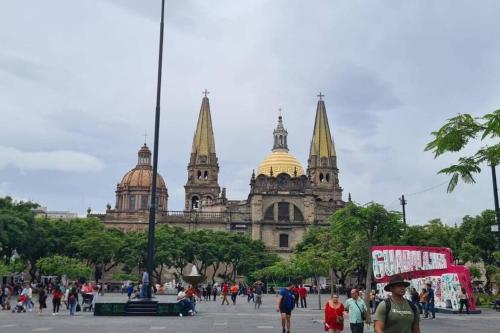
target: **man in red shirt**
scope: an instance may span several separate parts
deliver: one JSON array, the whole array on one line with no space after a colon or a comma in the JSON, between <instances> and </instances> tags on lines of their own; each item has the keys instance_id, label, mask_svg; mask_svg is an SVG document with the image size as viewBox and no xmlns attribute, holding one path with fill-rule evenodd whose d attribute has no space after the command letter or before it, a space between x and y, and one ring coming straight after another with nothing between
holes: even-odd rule
<instances>
[{"instance_id":1,"label":"man in red shirt","mask_svg":"<svg viewBox=\"0 0 500 333\"><path fill-rule=\"evenodd\" d=\"M229 289L228 284L226 283L224 283L222 287L222 304L220 305L223 305L225 301L229 306L229 302L227 298L228 293Z\"/></svg>"},{"instance_id":2,"label":"man in red shirt","mask_svg":"<svg viewBox=\"0 0 500 333\"><path fill-rule=\"evenodd\" d=\"M294 284L294 285L291 290L292 293L294 298L294 303L295 308L298 308L299 296L299 288L297 284Z\"/></svg>"},{"instance_id":3,"label":"man in red shirt","mask_svg":"<svg viewBox=\"0 0 500 333\"><path fill-rule=\"evenodd\" d=\"M307 299L306 301L307 295L307 289L302 285L301 285L298 292L299 292L300 301L302 309L303 308L307 308Z\"/></svg>"}]
</instances>

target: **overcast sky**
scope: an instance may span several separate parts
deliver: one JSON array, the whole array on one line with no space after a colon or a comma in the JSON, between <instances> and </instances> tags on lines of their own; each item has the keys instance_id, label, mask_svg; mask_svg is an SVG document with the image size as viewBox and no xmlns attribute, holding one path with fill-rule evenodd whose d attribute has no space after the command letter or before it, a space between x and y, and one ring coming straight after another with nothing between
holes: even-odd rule
<instances>
[{"instance_id":1,"label":"overcast sky","mask_svg":"<svg viewBox=\"0 0 500 333\"><path fill-rule=\"evenodd\" d=\"M448 165L456 156L435 159L423 148L431 139L430 132L440 127L446 119L460 113L482 114L500 108L500 26L498 1L283 1L193 1L166 1L166 15L159 167L169 189L169 209L180 210L183 206L186 169L203 90L208 88L220 171L220 185L226 187L229 199L244 199L248 194L251 173L272 148L272 132L281 106L289 138L289 150L306 167L318 92L324 92L329 120L337 151L341 185L346 199L349 191L356 202L377 201L392 209L400 209L398 197L407 193L409 222L416 225L437 217L448 223L456 223L462 216L493 207L491 176L487 166L475 185L460 184L453 194L446 194L446 184L420 194L409 195L447 182L448 177L435 175L439 169ZM57 0L1 1L0 15L0 196L10 195L17 199L31 199L53 210L68 210L83 214L88 206L101 213L108 202L114 205L114 192L123 175L136 164L138 151L148 133L147 143L152 147L156 85L160 0L93 0L79 1Z\"/></svg>"}]
</instances>

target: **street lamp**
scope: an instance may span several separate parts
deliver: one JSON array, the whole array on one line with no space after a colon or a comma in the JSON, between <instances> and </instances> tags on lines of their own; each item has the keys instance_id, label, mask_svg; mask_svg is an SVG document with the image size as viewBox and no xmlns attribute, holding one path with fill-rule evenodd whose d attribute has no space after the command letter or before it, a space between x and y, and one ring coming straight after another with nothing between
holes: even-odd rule
<instances>
[{"instance_id":1,"label":"street lamp","mask_svg":"<svg viewBox=\"0 0 500 333\"><path fill-rule=\"evenodd\" d=\"M151 187L151 201L149 211L148 247L147 248L147 271L149 278L149 283L147 295L149 298L151 294L153 263L154 259L155 223L157 203L156 200L156 192L158 155L159 132L160 114L161 83L162 75L163 38L164 28L164 7L165 1L162 0L161 7L160 35L159 46L158 68L156 101L154 138L153 155L152 180Z\"/></svg>"}]
</instances>

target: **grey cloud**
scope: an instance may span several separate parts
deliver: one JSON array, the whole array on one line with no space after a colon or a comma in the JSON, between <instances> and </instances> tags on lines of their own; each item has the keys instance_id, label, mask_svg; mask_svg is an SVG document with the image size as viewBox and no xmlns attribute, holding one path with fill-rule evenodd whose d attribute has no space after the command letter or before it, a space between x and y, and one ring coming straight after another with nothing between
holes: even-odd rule
<instances>
[{"instance_id":1,"label":"grey cloud","mask_svg":"<svg viewBox=\"0 0 500 333\"><path fill-rule=\"evenodd\" d=\"M0 71L20 79L44 84L50 86L56 85L61 86L64 81L68 76L68 73L60 68L49 66L26 59L22 57L17 57L0 54Z\"/></svg>"}]
</instances>

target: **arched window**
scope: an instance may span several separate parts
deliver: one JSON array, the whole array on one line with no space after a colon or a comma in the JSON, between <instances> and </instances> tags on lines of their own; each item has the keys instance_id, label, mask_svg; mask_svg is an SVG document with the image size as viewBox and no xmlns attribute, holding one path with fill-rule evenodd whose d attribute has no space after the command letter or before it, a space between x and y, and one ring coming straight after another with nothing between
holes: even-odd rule
<instances>
[{"instance_id":1,"label":"arched window","mask_svg":"<svg viewBox=\"0 0 500 333\"><path fill-rule=\"evenodd\" d=\"M201 179L202 175L201 171L198 171L197 174L197 178L200 179Z\"/></svg>"},{"instance_id":2,"label":"arched window","mask_svg":"<svg viewBox=\"0 0 500 333\"><path fill-rule=\"evenodd\" d=\"M208 178L208 171L204 171L204 179L207 180Z\"/></svg>"},{"instance_id":3,"label":"arched window","mask_svg":"<svg viewBox=\"0 0 500 333\"><path fill-rule=\"evenodd\" d=\"M142 196L141 194L141 209L147 209L148 207L148 203L149 199L147 194L143 194Z\"/></svg>"},{"instance_id":4,"label":"arched window","mask_svg":"<svg viewBox=\"0 0 500 333\"><path fill-rule=\"evenodd\" d=\"M323 173L320 173L319 177L319 181L322 182L324 182L324 177Z\"/></svg>"},{"instance_id":5,"label":"arched window","mask_svg":"<svg viewBox=\"0 0 500 333\"><path fill-rule=\"evenodd\" d=\"M199 197L197 196L193 196L191 200L191 208L197 210L195 209L199 209Z\"/></svg>"},{"instance_id":6,"label":"arched window","mask_svg":"<svg viewBox=\"0 0 500 333\"><path fill-rule=\"evenodd\" d=\"M264 220L269 221L273 221L274 219L274 205L271 205L266 211L264 216Z\"/></svg>"},{"instance_id":7,"label":"arched window","mask_svg":"<svg viewBox=\"0 0 500 333\"><path fill-rule=\"evenodd\" d=\"M290 203L285 202L281 202L279 203L278 204L278 221L290 221L289 204Z\"/></svg>"},{"instance_id":8,"label":"arched window","mask_svg":"<svg viewBox=\"0 0 500 333\"><path fill-rule=\"evenodd\" d=\"M301 222L305 221L304 220L303 215L299 208L298 207L294 205L294 221Z\"/></svg>"},{"instance_id":9,"label":"arched window","mask_svg":"<svg viewBox=\"0 0 500 333\"><path fill-rule=\"evenodd\" d=\"M283 143L283 136L280 135L279 138L279 142L281 146Z\"/></svg>"},{"instance_id":10,"label":"arched window","mask_svg":"<svg viewBox=\"0 0 500 333\"><path fill-rule=\"evenodd\" d=\"M131 210L135 210L136 208L136 195L130 195L129 198L129 205L128 209Z\"/></svg>"},{"instance_id":11,"label":"arched window","mask_svg":"<svg viewBox=\"0 0 500 333\"><path fill-rule=\"evenodd\" d=\"M212 202L212 198L210 196L206 196L205 200L206 200L207 203L211 203Z\"/></svg>"},{"instance_id":12,"label":"arched window","mask_svg":"<svg viewBox=\"0 0 500 333\"><path fill-rule=\"evenodd\" d=\"M328 172L326 175L326 182L329 182L330 180L330 176Z\"/></svg>"},{"instance_id":13,"label":"arched window","mask_svg":"<svg viewBox=\"0 0 500 333\"><path fill-rule=\"evenodd\" d=\"M279 247L281 248L285 248L289 247L289 236L286 234L280 234L279 237Z\"/></svg>"}]
</instances>

